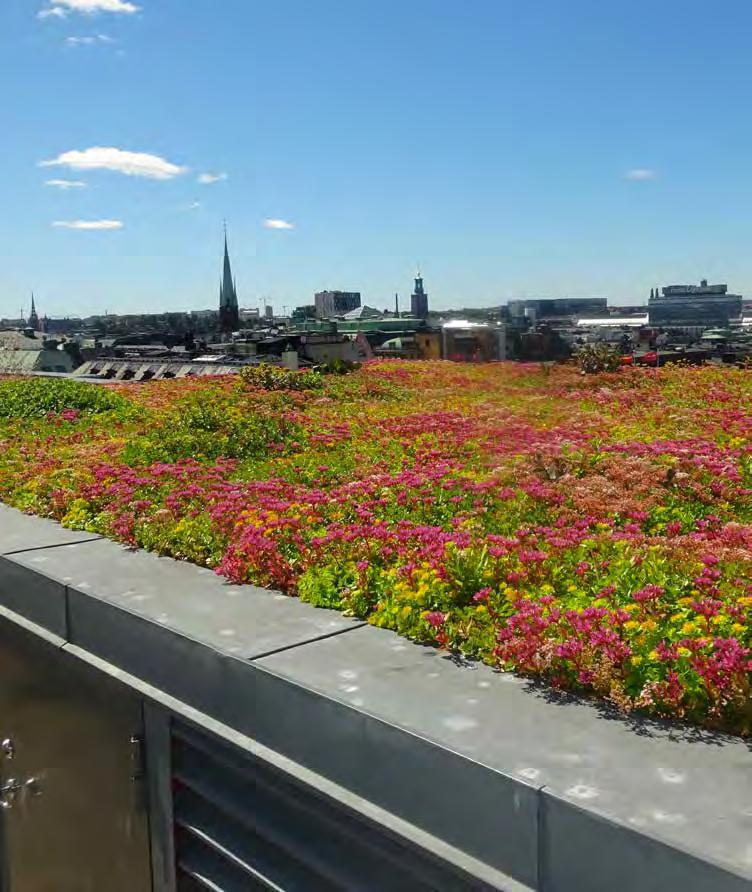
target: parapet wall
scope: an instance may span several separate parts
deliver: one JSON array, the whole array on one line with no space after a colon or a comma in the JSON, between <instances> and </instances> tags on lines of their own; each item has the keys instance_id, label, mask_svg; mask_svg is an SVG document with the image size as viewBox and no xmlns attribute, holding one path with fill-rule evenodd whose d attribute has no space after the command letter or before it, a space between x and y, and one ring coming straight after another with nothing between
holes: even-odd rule
<instances>
[{"instance_id":1,"label":"parapet wall","mask_svg":"<svg viewBox=\"0 0 752 892\"><path fill-rule=\"evenodd\" d=\"M593 704L553 697L546 689L483 666L459 663L440 652L412 644L393 634L255 587L230 585L206 569L126 549L90 534L73 532L0 506L0 624L52 639L77 658L118 679L166 717L180 745L152 756L150 764L168 772L184 745L219 755L229 746L242 759L321 802L322 814L340 808L364 825L357 838L377 834L383 857L409 866L422 888L523 890L735 892L752 886L752 752L743 740L610 714ZM171 800L160 802L165 827L175 821ZM164 831L162 861L174 857ZM165 890L175 881L168 869ZM341 832L332 818L331 835ZM323 841L316 857L325 858Z\"/></svg>"}]
</instances>

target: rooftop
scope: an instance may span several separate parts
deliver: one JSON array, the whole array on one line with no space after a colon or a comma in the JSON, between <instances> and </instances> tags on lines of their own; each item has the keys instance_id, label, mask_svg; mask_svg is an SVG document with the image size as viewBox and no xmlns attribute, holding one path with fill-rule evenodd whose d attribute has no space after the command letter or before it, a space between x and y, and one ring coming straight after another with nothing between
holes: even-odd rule
<instances>
[{"instance_id":1,"label":"rooftop","mask_svg":"<svg viewBox=\"0 0 752 892\"><path fill-rule=\"evenodd\" d=\"M555 696L515 676L409 644L391 633L253 586L229 585L210 571L123 547L88 533L70 531L0 506L0 622L16 622L41 635L51 635L76 653L163 699L207 726L250 737L287 771L313 771L312 780L355 808L374 815L394 833L404 832L486 884L477 888L590 892L659 888L696 892L741 892L752 879L748 806L752 793L750 746L737 738L616 715L583 700Z\"/></svg>"}]
</instances>

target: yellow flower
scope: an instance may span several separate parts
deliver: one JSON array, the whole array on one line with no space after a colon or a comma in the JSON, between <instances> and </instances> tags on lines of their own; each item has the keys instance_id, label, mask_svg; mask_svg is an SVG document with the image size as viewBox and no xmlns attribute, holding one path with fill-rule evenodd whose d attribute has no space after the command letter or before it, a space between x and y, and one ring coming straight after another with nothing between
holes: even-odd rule
<instances>
[{"instance_id":1,"label":"yellow flower","mask_svg":"<svg viewBox=\"0 0 752 892\"><path fill-rule=\"evenodd\" d=\"M711 623L715 625L719 625L724 623L726 618L722 615L717 615L712 617L711 622Z\"/></svg>"},{"instance_id":2,"label":"yellow flower","mask_svg":"<svg viewBox=\"0 0 752 892\"><path fill-rule=\"evenodd\" d=\"M630 620L625 623L624 627L629 630L633 630L634 629L639 628L640 623L634 620Z\"/></svg>"},{"instance_id":3,"label":"yellow flower","mask_svg":"<svg viewBox=\"0 0 752 892\"><path fill-rule=\"evenodd\" d=\"M639 655L636 655L631 657L631 663L636 666L640 665L643 661L643 657Z\"/></svg>"},{"instance_id":4,"label":"yellow flower","mask_svg":"<svg viewBox=\"0 0 752 892\"><path fill-rule=\"evenodd\" d=\"M678 650L678 654L683 657L687 657L691 655L691 651L688 648L684 647L679 647Z\"/></svg>"},{"instance_id":5,"label":"yellow flower","mask_svg":"<svg viewBox=\"0 0 752 892\"><path fill-rule=\"evenodd\" d=\"M731 628L734 633L739 634L745 632L745 626L740 623L734 623Z\"/></svg>"},{"instance_id":6,"label":"yellow flower","mask_svg":"<svg viewBox=\"0 0 752 892\"><path fill-rule=\"evenodd\" d=\"M658 659L658 654L657 650L653 649L655 650L651 650L649 654L649 658L654 661Z\"/></svg>"},{"instance_id":7,"label":"yellow flower","mask_svg":"<svg viewBox=\"0 0 752 892\"><path fill-rule=\"evenodd\" d=\"M686 634L690 634L695 631L696 627L694 623L689 620L682 625L681 629L682 633Z\"/></svg>"}]
</instances>

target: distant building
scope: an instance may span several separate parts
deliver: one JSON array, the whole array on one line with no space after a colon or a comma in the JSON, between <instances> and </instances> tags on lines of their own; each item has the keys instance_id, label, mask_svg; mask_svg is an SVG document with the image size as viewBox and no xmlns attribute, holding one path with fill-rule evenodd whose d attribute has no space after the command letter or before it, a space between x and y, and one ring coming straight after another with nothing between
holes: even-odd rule
<instances>
[{"instance_id":1,"label":"distant building","mask_svg":"<svg viewBox=\"0 0 752 892\"><path fill-rule=\"evenodd\" d=\"M554 298L546 299L513 300L508 302L507 309L510 326L520 329L531 327L540 322L551 322L555 320L576 320L587 316L598 317L604 317L608 315L607 298Z\"/></svg>"},{"instance_id":2,"label":"distant building","mask_svg":"<svg viewBox=\"0 0 752 892\"><path fill-rule=\"evenodd\" d=\"M428 295L424 290L423 279L418 271L415 281L415 287L411 297L411 316L416 318L425 319L428 314Z\"/></svg>"},{"instance_id":3,"label":"distant building","mask_svg":"<svg viewBox=\"0 0 752 892\"><path fill-rule=\"evenodd\" d=\"M146 357L136 358L116 358L102 357L86 361L73 372L76 377L132 381L162 380L167 379L224 375L238 372L247 363L233 356L225 356L218 354L191 358L162 357L150 359Z\"/></svg>"},{"instance_id":4,"label":"distant building","mask_svg":"<svg viewBox=\"0 0 752 892\"><path fill-rule=\"evenodd\" d=\"M323 319L343 315L361 306L361 296L359 292L330 291L324 291L315 294L315 298L316 318Z\"/></svg>"},{"instance_id":5,"label":"distant building","mask_svg":"<svg viewBox=\"0 0 752 892\"><path fill-rule=\"evenodd\" d=\"M583 330L590 329L610 329L637 328L647 327L649 321L649 317L647 313L635 314L619 314L614 313L604 318L583 318L578 320L577 324L578 328Z\"/></svg>"},{"instance_id":6,"label":"distant building","mask_svg":"<svg viewBox=\"0 0 752 892\"><path fill-rule=\"evenodd\" d=\"M412 359L433 360L442 358L442 333L440 329L418 331L403 334L397 337L391 338L375 348L373 352L377 356L382 357Z\"/></svg>"},{"instance_id":7,"label":"distant building","mask_svg":"<svg viewBox=\"0 0 752 892\"><path fill-rule=\"evenodd\" d=\"M362 305L342 315L342 318L347 321L369 319L380 319L384 314L378 310L368 306Z\"/></svg>"},{"instance_id":8,"label":"distant building","mask_svg":"<svg viewBox=\"0 0 752 892\"><path fill-rule=\"evenodd\" d=\"M728 293L727 284L708 285L707 280L702 280L699 286L681 285L674 285L652 290L648 305L649 323L651 327L686 329L724 328L739 320L742 315L742 296Z\"/></svg>"},{"instance_id":9,"label":"distant building","mask_svg":"<svg viewBox=\"0 0 752 892\"><path fill-rule=\"evenodd\" d=\"M227 243L227 234L225 228L223 274L220 286L219 309L219 321L220 329L225 332L236 331L239 327L239 308L235 281L232 276Z\"/></svg>"},{"instance_id":10,"label":"distant building","mask_svg":"<svg viewBox=\"0 0 752 892\"><path fill-rule=\"evenodd\" d=\"M65 317L57 318L45 316L41 321L41 330L50 335L72 335L81 330L84 326L82 318L76 317Z\"/></svg>"},{"instance_id":11,"label":"distant building","mask_svg":"<svg viewBox=\"0 0 752 892\"><path fill-rule=\"evenodd\" d=\"M294 308L292 312L291 319L294 324L300 323L309 320L314 320L316 317L316 309L315 305L305 305L303 306Z\"/></svg>"},{"instance_id":12,"label":"distant building","mask_svg":"<svg viewBox=\"0 0 752 892\"><path fill-rule=\"evenodd\" d=\"M29 317L28 322L28 327L35 331L39 330L39 318L35 306L34 295L32 291L31 298L31 308Z\"/></svg>"},{"instance_id":13,"label":"distant building","mask_svg":"<svg viewBox=\"0 0 752 892\"><path fill-rule=\"evenodd\" d=\"M59 345L57 341L36 337L31 328L24 331L8 331L0 332L0 374L25 374L33 372L71 372L74 366L72 356Z\"/></svg>"},{"instance_id":14,"label":"distant building","mask_svg":"<svg viewBox=\"0 0 752 892\"><path fill-rule=\"evenodd\" d=\"M441 328L443 357L452 361L471 362L486 362L505 359L507 355L506 334L506 326L459 319L454 319L443 324Z\"/></svg>"},{"instance_id":15,"label":"distant building","mask_svg":"<svg viewBox=\"0 0 752 892\"><path fill-rule=\"evenodd\" d=\"M271 320L274 316L273 307L270 305L265 305L264 310L264 315L267 320Z\"/></svg>"}]
</instances>

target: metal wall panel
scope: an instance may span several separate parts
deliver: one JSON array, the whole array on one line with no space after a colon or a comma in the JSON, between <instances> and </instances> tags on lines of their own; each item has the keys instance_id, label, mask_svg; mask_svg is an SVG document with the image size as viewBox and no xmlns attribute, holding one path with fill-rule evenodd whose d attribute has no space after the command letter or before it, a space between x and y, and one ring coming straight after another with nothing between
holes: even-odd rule
<instances>
[{"instance_id":1,"label":"metal wall panel","mask_svg":"<svg viewBox=\"0 0 752 892\"><path fill-rule=\"evenodd\" d=\"M148 825L141 745L142 713L140 700L115 682L25 631L2 622L0 626L0 737L12 740L13 758L3 758L0 767L1 796L9 807L1 809L6 892L146 892L151 889Z\"/></svg>"}]
</instances>

